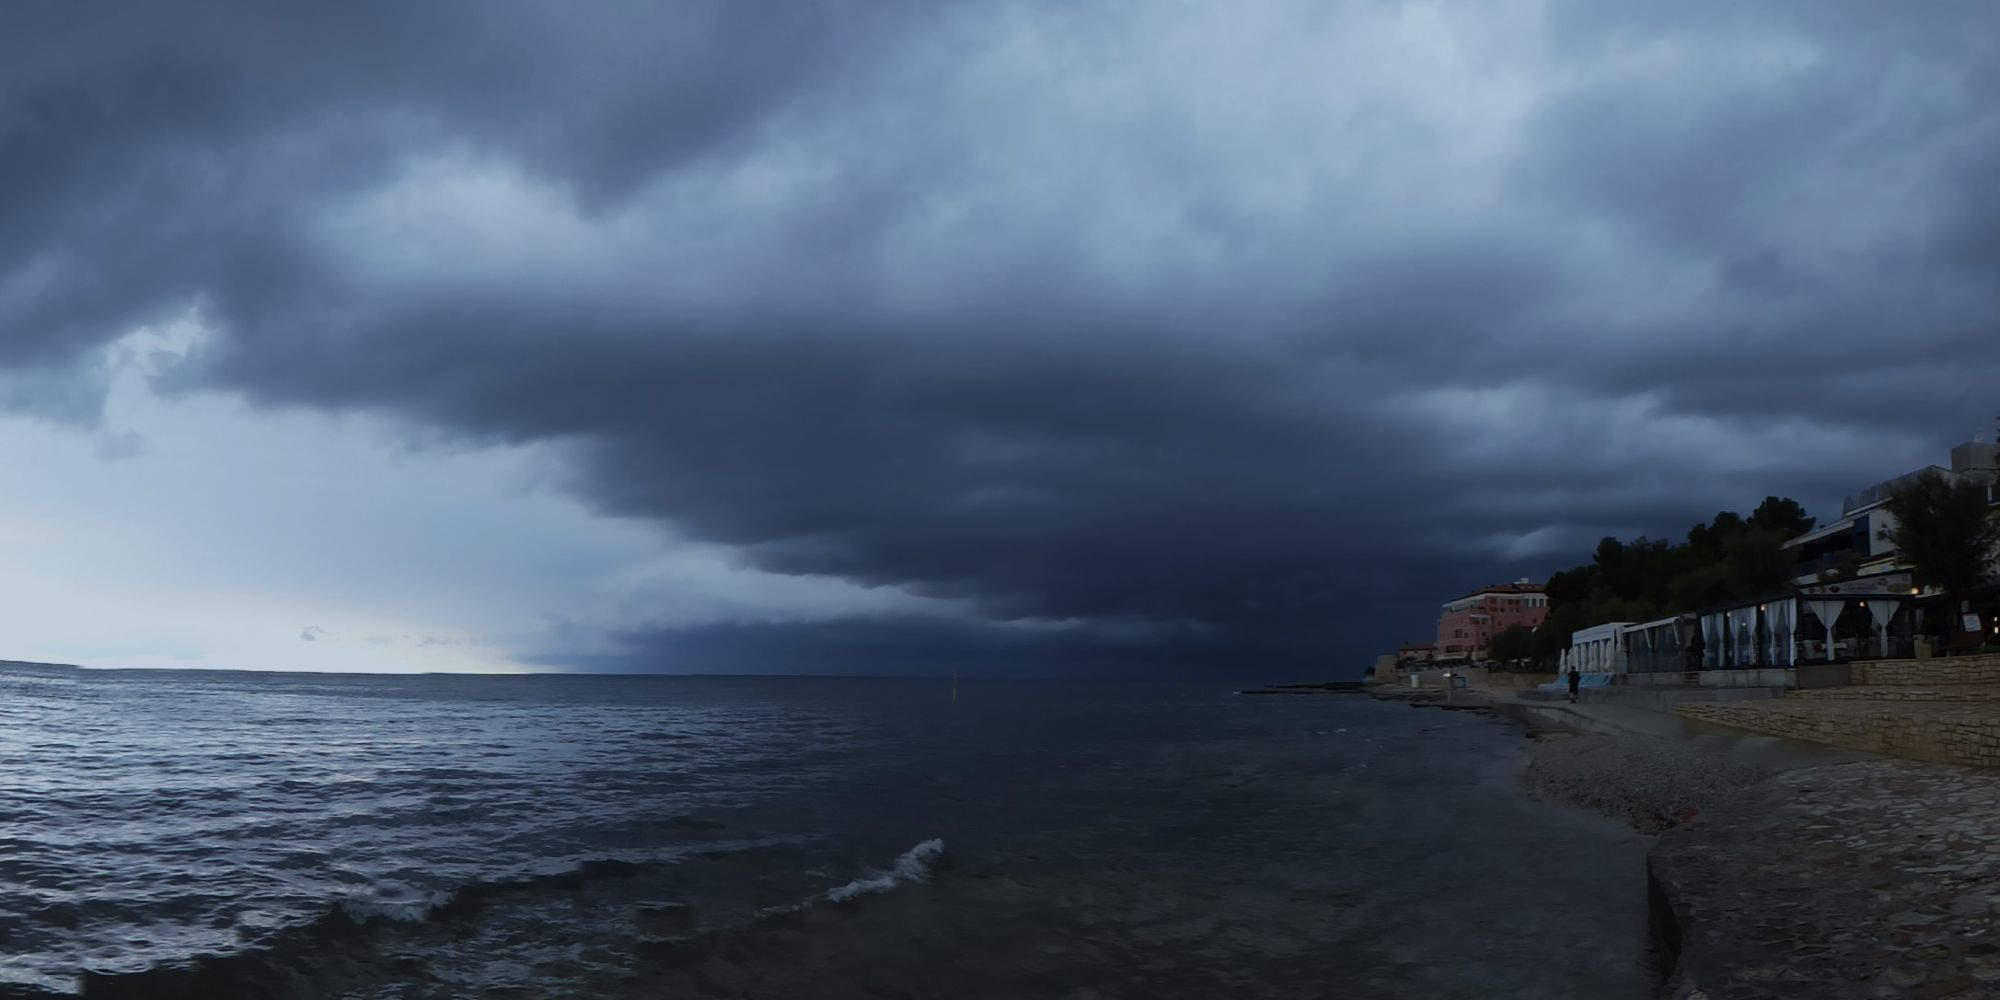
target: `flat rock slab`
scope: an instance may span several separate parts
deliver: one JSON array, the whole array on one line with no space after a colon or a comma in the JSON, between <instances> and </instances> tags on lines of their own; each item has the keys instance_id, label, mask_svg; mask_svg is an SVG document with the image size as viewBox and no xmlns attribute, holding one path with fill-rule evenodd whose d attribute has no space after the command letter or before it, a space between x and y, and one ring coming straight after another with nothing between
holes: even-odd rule
<instances>
[{"instance_id":1,"label":"flat rock slab","mask_svg":"<svg viewBox=\"0 0 2000 1000\"><path fill-rule=\"evenodd\" d=\"M1650 867L1659 900L1672 911L1682 941L1682 997L1721 1000L1884 998L1963 1000L2000 996L2000 772L1906 761L1877 761L1800 769L1782 773L1713 808L1702 820L1664 835L1651 852Z\"/></svg>"}]
</instances>

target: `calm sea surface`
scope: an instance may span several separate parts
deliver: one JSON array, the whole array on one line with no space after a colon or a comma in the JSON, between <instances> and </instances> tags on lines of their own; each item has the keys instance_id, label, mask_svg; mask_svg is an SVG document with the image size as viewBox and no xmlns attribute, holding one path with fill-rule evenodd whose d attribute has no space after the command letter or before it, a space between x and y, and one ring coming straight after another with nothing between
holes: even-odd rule
<instances>
[{"instance_id":1,"label":"calm sea surface","mask_svg":"<svg viewBox=\"0 0 2000 1000\"><path fill-rule=\"evenodd\" d=\"M1605 820L1528 800L1516 785L1523 738L1499 721L1338 696L1241 697L1219 686L979 681L928 681L552 677L403 677L0 668L0 996L432 998L675 997L1650 997L1642 840Z\"/></svg>"}]
</instances>

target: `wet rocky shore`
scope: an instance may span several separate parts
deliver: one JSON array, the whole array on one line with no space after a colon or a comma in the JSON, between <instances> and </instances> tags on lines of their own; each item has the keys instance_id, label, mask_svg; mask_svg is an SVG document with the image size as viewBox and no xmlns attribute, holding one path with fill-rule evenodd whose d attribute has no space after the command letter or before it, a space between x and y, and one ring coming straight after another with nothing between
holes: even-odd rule
<instances>
[{"instance_id":1,"label":"wet rocky shore","mask_svg":"<svg viewBox=\"0 0 2000 1000\"><path fill-rule=\"evenodd\" d=\"M2000 774L1946 765L1887 760L1801 769L1780 774L1718 804L1709 816L1662 838L1649 855L1649 871L1659 901L1682 930L1680 997L1722 1000L1884 998L1966 1000L2000 995Z\"/></svg>"},{"instance_id":2,"label":"wet rocky shore","mask_svg":"<svg viewBox=\"0 0 2000 1000\"><path fill-rule=\"evenodd\" d=\"M1893 759L1785 767L1759 755L1732 752L1695 741L1537 731L1522 780L1537 797L1590 808L1657 837L1647 861L1655 937L1675 975L1663 989L1678 1000L1832 1000L1894 998L1968 1000L2000 995L2000 773Z\"/></svg>"},{"instance_id":3,"label":"wet rocky shore","mask_svg":"<svg viewBox=\"0 0 2000 1000\"><path fill-rule=\"evenodd\" d=\"M1691 820L1749 786L1770 778L1776 769L1720 752L1706 751L1692 744L1637 736L1544 733L1532 753L1523 779L1531 791L1542 797L1582 806L1624 821L1643 833L1659 833Z\"/></svg>"}]
</instances>

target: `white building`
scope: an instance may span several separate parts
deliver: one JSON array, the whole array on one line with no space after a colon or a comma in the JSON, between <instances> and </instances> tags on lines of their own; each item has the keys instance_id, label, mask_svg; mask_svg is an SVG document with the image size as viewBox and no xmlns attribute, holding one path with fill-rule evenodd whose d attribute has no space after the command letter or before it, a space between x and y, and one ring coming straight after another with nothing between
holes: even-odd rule
<instances>
[{"instance_id":1,"label":"white building","mask_svg":"<svg viewBox=\"0 0 2000 1000\"><path fill-rule=\"evenodd\" d=\"M1564 674L1573 669L1583 674L1602 673L1626 673L1627 661L1622 640L1625 631L1633 625L1628 622L1616 622L1597 625L1572 633L1571 646L1563 655L1560 668Z\"/></svg>"},{"instance_id":2,"label":"white building","mask_svg":"<svg viewBox=\"0 0 2000 1000\"><path fill-rule=\"evenodd\" d=\"M1995 495L1996 483L2000 483L2000 444L1987 442L1983 434L1972 441L1952 448L1950 469L1934 465L1878 483L1843 499L1841 517L1784 543L1795 559L1794 582L1802 586L1822 582L1822 574L1845 568L1862 577L1889 573L1902 568L1894 544L1883 536L1896 528L1896 522L1884 507L1894 490L1924 474L1934 474L1953 481L1970 480L1987 486L1993 499L2000 502L2000 495Z\"/></svg>"},{"instance_id":3,"label":"white building","mask_svg":"<svg viewBox=\"0 0 2000 1000\"><path fill-rule=\"evenodd\" d=\"M1686 651L1697 629L1697 619L1691 615L1676 615L1630 626L1623 631L1622 644L1626 659L1626 671L1632 673L1652 673L1681 672L1689 668Z\"/></svg>"}]
</instances>

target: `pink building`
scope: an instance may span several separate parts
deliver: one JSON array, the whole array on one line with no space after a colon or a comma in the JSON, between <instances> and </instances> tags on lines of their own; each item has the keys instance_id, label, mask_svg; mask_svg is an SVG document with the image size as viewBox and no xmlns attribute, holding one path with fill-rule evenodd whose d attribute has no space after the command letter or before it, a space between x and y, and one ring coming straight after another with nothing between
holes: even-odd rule
<instances>
[{"instance_id":1,"label":"pink building","mask_svg":"<svg viewBox=\"0 0 2000 1000\"><path fill-rule=\"evenodd\" d=\"M1436 644L1439 659L1482 659L1492 638L1515 624L1535 629L1546 619L1548 608L1543 585L1523 579L1511 584L1489 586L1446 603L1439 618Z\"/></svg>"}]
</instances>

